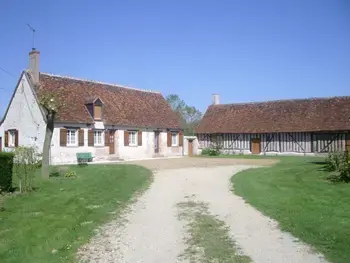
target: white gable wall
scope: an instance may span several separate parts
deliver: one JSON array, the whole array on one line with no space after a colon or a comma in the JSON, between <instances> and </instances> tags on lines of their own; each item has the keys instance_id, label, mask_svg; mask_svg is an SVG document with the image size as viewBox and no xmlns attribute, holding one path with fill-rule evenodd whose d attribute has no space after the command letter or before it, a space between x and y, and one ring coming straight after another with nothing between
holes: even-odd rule
<instances>
[{"instance_id":1,"label":"white gable wall","mask_svg":"<svg viewBox=\"0 0 350 263\"><path fill-rule=\"evenodd\" d=\"M5 139L4 132L10 129L18 129L18 142L19 146L36 146L41 153L42 151L44 141L46 124L43 118L40 108L38 104L31 88L25 74L23 74L10 105L3 123L1 127L3 131L2 142L4 151L11 151L14 149L9 147L5 148Z\"/></svg>"},{"instance_id":2,"label":"white gable wall","mask_svg":"<svg viewBox=\"0 0 350 263\"><path fill-rule=\"evenodd\" d=\"M2 125L0 123L0 132L1 142L0 149L4 149L4 142L5 138L4 137L4 133Z\"/></svg>"}]
</instances>

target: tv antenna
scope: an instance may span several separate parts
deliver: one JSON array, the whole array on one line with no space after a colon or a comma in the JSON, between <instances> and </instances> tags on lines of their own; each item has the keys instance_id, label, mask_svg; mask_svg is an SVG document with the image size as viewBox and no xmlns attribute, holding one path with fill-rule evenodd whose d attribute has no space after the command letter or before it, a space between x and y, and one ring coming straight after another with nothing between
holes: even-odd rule
<instances>
[{"instance_id":1,"label":"tv antenna","mask_svg":"<svg viewBox=\"0 0 350 263\"><path fill-rule=\"evenodd\" d=\"M27 25L32 32L32 50L35 50L35 34L36 30L30 25L27 23Z\"/></svg>"}]
</instances>

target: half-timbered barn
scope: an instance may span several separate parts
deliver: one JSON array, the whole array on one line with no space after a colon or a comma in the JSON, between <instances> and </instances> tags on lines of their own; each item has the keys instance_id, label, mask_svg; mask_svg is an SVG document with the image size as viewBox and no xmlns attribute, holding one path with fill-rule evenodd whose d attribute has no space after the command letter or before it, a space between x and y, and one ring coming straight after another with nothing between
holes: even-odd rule
<instances>
[{"instance_id":1,"label":"half-timbered barn","mask_svg":"<svg viewBox=\"0 0 350 263\"><path fill-rule=\"evenodd\" d=\"M317 98L271 101L250 103L228 104L219 104L219 95L213 94L213 104L209 106L202 120L196 130L200 149L206 148L218 145L225 154L289 154L293 153L306 155L348 150L350 152L350 96L325 98Z\"/></svg>"}]
</instances>

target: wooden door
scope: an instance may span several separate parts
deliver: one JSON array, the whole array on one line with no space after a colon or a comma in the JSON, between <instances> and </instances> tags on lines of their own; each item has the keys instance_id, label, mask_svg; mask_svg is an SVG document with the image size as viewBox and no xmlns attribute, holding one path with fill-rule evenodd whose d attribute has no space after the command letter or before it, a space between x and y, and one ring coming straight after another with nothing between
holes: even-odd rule
<instances>
[{"instance_id":1,"label":"wooden door","mask_svg":"<svg viewBox=\"0 0 350 263\"><path fill-rule=\"evenodd\" d=\"M0 153L2 150L2 137L0 137Z\"/></svg>"},{"instance_id":2,"label":"wooden door","mask_svg":"<svg viewBox=\"0 0 350 263\"><path fill-rule=\"evenodd\" d=\"M191 156L193 155L193 141L191 140L189 141L188 142L188 155Z\"/></svg>"},{"instance_id":3,"label":"wooden door","mask_svg":"<svg viewBox=\"0 0 350 263\"><path fill-rule=\"evenodd\" d=\"M115 142L114 137L115 139L115 130L109 130L109 154L114 154L115 152Z\"/></svg>"},{"instance_id":4,"label":"wooden door","mask_svg":"<svg viewBox=\"0 0 350 263\"><path fill-rule=\"evenodd\" d=\"M259 138L255 138L251 140L251 150L252 154L260 154L261 150L261 140Z\"/></svg>"},{"instance_id":5,"label":"wooden door","mask_svg":"<svg viewBox=\"0 0 350 263\"><path fill-rule=\"evenodd\" d=\"M154 136L154 147L155 147L154 149L155 153L159 153L159 137L160 133L159 131L155 131L154 134L155 138Z\"/></svg>"}]
</instances>

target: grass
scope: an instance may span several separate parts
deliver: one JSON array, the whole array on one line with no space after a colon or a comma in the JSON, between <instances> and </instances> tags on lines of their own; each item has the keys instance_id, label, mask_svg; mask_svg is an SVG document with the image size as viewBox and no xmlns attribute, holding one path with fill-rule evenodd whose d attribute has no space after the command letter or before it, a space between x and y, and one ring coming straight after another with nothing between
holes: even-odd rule
<instances>
[{"instance_id":1,"label":"grass","mask_svg":"<svg viewBox=\"0 0 350 263\"><path fill-rule=\"evenodd\" d=\"M74 262L77 249L92 237L96 228L116 216L136 192L143 190L148 186L151 180L151 172L144 168L132 165L91 165L83 167L74 166L68 167L69 171L75 171L77 176L73 178L55 177L45 181L36 176L34 184L37 188L31 193L20 195L14 195L5 199L5 211L0 212L0 254L1 262L25 263L52 262Z\"/></svg>"},{"instance_id":2,"label":"grass","mask_svg":"<svg viewBox=\"0 0 350 263\"><path fill-rule=\"evenodd\" d=\"M243 171L235 175L232 179L235 193L243 198L266 215L277 220L280 224L281 229L289 232L303 241L311 245L317 250L321 252L331 261L335 263L349 263L350 254L350 184L335 184L325 180L328 174L323 168L323 159L318 157L264 157L267 158L276 158L281 159L279 163L272 167L253 169ZM238 157L241 158L258 158L256 157Z\"/></svg>"},{"instance_id":3,"label":"grass","mask_svg":"<svg viewBox=\"0 0 350 263\"><path fill-rule=\"evenodd\" d=\"M188 231L189 235L186 239L186 247L184 254L179 257L183 257L191 263L201 262L202 263L214 263L218 262L223 263L247 263L251 262L250 258L240 253L236 246L234 240L230 237L229 230L225 223L209 213L207 204L202 202L187 201L178 204L178 208L180 209L179 218L188 221Z\"/></svg>"}]
</instances>

